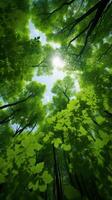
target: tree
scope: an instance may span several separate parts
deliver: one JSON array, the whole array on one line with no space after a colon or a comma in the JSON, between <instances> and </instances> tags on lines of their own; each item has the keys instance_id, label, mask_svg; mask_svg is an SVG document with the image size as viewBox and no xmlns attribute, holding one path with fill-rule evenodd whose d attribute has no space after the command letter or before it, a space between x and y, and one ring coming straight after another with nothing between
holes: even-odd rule
<instances>
[{"instance_id":1,"label":"tree","mask_svg":"<svg viewBox=\"0 0 112 200\"><path fill-rule=\"evenodd\" d=\"M52 101L52 103L50 105L51 109L50 107L51 112L54 111L54 112L61 111L63 109L65 109L71 98L75 96L75 87L74 82L71 76L65 76L63 80L57 80L52 89L52 93L54 94Z\"/></svg>"}]
</instances>

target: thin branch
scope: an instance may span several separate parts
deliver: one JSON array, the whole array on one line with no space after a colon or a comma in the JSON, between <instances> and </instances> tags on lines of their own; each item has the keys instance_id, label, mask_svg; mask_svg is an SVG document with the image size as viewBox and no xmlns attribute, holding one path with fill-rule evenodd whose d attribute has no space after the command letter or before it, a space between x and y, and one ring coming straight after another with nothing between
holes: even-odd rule
<instances>
[{"instance_id":1,"label":"thin branch","mask_svg":"<svg viewBox=\"0 0 112 200\"><path fill-rule=\"evenodd\" d=\"M66 31L64 30L68 29L69 26L74 25L74 27L79 23L82 21L96 10L100 7L101 3L101 1L100 1L96 4L85 13L83 15L76 19L71 22L64 27L63 28L61 31Z\"/></svg>"},{"instance_id":2,"label":"thin branch","mask_svg":"<svg viewBox=\"0 0 112 200\"><path fill-rule=\"evenodd\" d=\"M77 12L79 12L84 2L84 0L82 0L79 6L79 8Z\"/></svg>"},{"instance_id":3,"label":"thin branch","mask_svg":"<svg viewBox=\"0 0 112 200\"><path fill-rule=\"evenodd\" d=\"M79 37L84 33L86 32L90 25L91 25L92 21L88 24L89 25L85 27L80 33L70 40L69 44L68 45L68 49L69 47L74 40L75 42L75 40L79 38L77 37Z\"/></svg>"},{"instance_id":4,"label":"thin branch","mask_svg":"<svg viewBox=\"0 0 112 200\"><path fill-rule=\"evenodd\" d=\"M68 104L70 100L70 99L65 91L63 91L64 96L67 98Z\"/></svg>"},{"instance_id":5,"label":"thin branch","mask_svg":"<svg viewBox=\"0 0 112 200\"><path fill-rule=\"evenodd\" d=\"M2 124L7 123L13 119L14 117L13 113L4 119L0 121L0 125L4 125Z\"/></svg>"},{"instance_id":6,"label":"thin branch","mask_svg":"<svg viewBox=\"0 0 112 200\"><path fill-rule=\"evenodd\" d=\"M35 122L31 129L28 133L28 134L32 133L32 132L36 126L37 125L37 121L36 124Z\"/></svg>"},{"instance_id":7,"label":"thin branch","mask_svg":"<svg viewBox=\"0 0 112 200\"><path fill-rule=\"evenodd\" d=\"M98 29L101 25L103 20L104 19L107 12L112 4L112 2L110 2L106 7L104 11L103 10L103 15L101 16L97 26L97 30L96 31L93 39L92 42L95 40L96 36L98 33ZM111 22L111 18L110 19ZM112 17L112 16L110 16L111 17Z\"/></svg>"},{"instance_id":8,"label":"thin branch","mask_svg":"<svg viewBox=\"0 0 112 200\"><path fill-rule=\"evenodd\" d=\"M68 6L74 2L76 0L73 0L63 3L57 8L48 14L48 15L47 19L51 17L52 15L60 10L65 6Z\"/></svg>"},{"instance_id":9,"label":"thin branch","mask_svg":"<svg viewBox=\"0 0 112 200\"><path fill-rule=\"evenodd\" d=\"M11 114L2 120L0 120L0 125L1 125L10 121L14 118L14 114L18 111L20 111L20 109L15 110L12 114Z\"/></svg>"},{"instance_id":10,"label":"thin branch","mask_svg":"<svg viewBox=\"0 0 112 200\"><path fill-rule=\"evenodd\" d=\"M69 104L70 99L67 94L66 88L65 91L60 87L58 85L59 90L63 93L66 98Z\"/></svg>"},{"instance_id":11,"label":"thin branch","mask_svg":"<svg viewBox=\"0 0 112 200\"><path fill-rule=\"evenodd\" d=\"M16 131L14 135L14 136L18 135L24 131L31 123L32 122L28 122L24 127L20 128L17 130Z\"/></svg>"},{"instance_id":12,"label":"thin branch","mask_svg":"<svg viewBox=\"0 0 112 200\"><path fill-rule=\"evenodd\" d=\"M84 45L80 52L78 56L81 56L86 47L88 40L88 39L93 31L97 25L99 21L102 16L104 11L107 7L108 6L109 8L110 3L109 5L110 0L102 0L97 3L85 13L80 17L76 19L67 25L62 29L62 31L66 31L66 28L67 30L69 26L71 26L69 34L71 33L71 32L77 24L78 24L91 14L96 10L96 13L93 19L91 20L90 21L88 27L87 27L76 36L73 38L72 39L69 43L68 46L69 48L69 45L81 35L88 29L87 33L86 34Z\"/></svg>"},{"instance_id":13,"label":"thin branch","mask_svg":"<svg viewBox=\"0 0 112 200\"><path fill-rule=\"evenodd\" d=\"M85 40L84 45L79 54L79 56L81 56L85 49L88 41L88 39L95 28L97 24L99 21L99 20L102 16L103 12L105 9L105 8L110 0L102 0L100 6L97 10L96 14L93 20L92 21L92 22L87 32Z\"/></svg>"},{"instance_id":14,"label":"thin branch","mask_svg":"<svg viewBox=\"0 0 112 200\"><path fill-rule=\"evenodd\" d=\"M0 106L0 109L4 109L8 107L14 106L18 104L22 103L26 101L31 97L32 97L32 94L29 95L29 96L24 99L18 101L13 103L6 104L2 106Z\"/></svg>"},{"instance_id":15,"label":"thin branch","mask_svg":"<svg viewBox=\"0 0 112 200\"><path fill-rule=\"evenodd\" d=\"M33 68L38 67L40 67L42 63L43 64L46 60L48 58L43 59L39 64L38 64L34 66L32 66Z\"/></svg>"},{"instance_id":16,"label":"thin branch","mask_svg":"<svg viewBox=\"0 0 112 200\"><path fill-rule=\"evenodd\" d=\"M99 61L105 56L106 56L107 53L111 50L112 46L112 44L110 45L109 46L104 52L98 59L97 61Z\"/></svg>"},{"instance_id":17,"label":"thin branch","mask_svg":"<svg viewBox=\"0 0 112 200\"><path fill-rule=\"evenodd\" d=\"M14 136L18 135L23 132L27 128L32 124L32 127L31 130L29 131L29 133L32 132L35 127L37 125L37 121L35 123L32 124L32 115L33 115L33 113L31 113L31 115L29 116L29 120L28 123L27 123L21 128L22 124L21 123L17 130L15 132ZM30 118L31 117L31 118Z\"/></svg>"}]
</instances>

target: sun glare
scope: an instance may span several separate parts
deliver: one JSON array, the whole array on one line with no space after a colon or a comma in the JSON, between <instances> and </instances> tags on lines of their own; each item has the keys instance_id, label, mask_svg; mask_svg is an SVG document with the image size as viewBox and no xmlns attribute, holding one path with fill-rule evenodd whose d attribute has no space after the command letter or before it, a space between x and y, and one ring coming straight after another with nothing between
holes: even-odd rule
<instances>
[{"instance_id":1,"label":"sun glare","mask_svg":"<svg viewBox=\"0 0 112 200\"><path fill-rule=\"evenodd\" d=\"M59 56L57 55L52 58L52 62L53 66L59 69L63 68L65 64L64 60Z\"/></svg>"}]
</instances>

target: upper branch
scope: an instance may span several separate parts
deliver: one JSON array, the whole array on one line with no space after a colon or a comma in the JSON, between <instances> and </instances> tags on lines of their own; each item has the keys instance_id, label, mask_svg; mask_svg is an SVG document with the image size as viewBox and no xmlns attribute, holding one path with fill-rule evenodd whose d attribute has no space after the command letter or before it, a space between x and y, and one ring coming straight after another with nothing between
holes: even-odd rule
<instances>
[{"instance_id":1,"label":"upper branch","mask_svg":"<svg viewBox=\"0 0 112 200\"><path fill-rule=\"evenodd\" d=\"M65 6L67 6L73 3L75 0L73 0L63 3L57 8L48 14L48 19L50 17L56 12L60 10Z\"/></svg>"}]
</instances>

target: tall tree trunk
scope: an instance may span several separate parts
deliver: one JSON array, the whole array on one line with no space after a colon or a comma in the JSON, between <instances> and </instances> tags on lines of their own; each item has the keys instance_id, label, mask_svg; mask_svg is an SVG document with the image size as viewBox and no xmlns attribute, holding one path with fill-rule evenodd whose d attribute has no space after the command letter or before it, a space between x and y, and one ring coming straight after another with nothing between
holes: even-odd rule
<instances>
[{"instance_id":1,"label":"tall tree trunk","mask_svg":"<svg viewBox=\"0 0 112 200\"><path fill-rule=\"evenodd\" d=\"M61 180L59 168L56 155L56 151L54 145L53 146L53 151L54 165L54 177L55 181L54 179L54 185L55 199L58 200L63 200L63 194Z\"/></svg>"}]
</instances>

